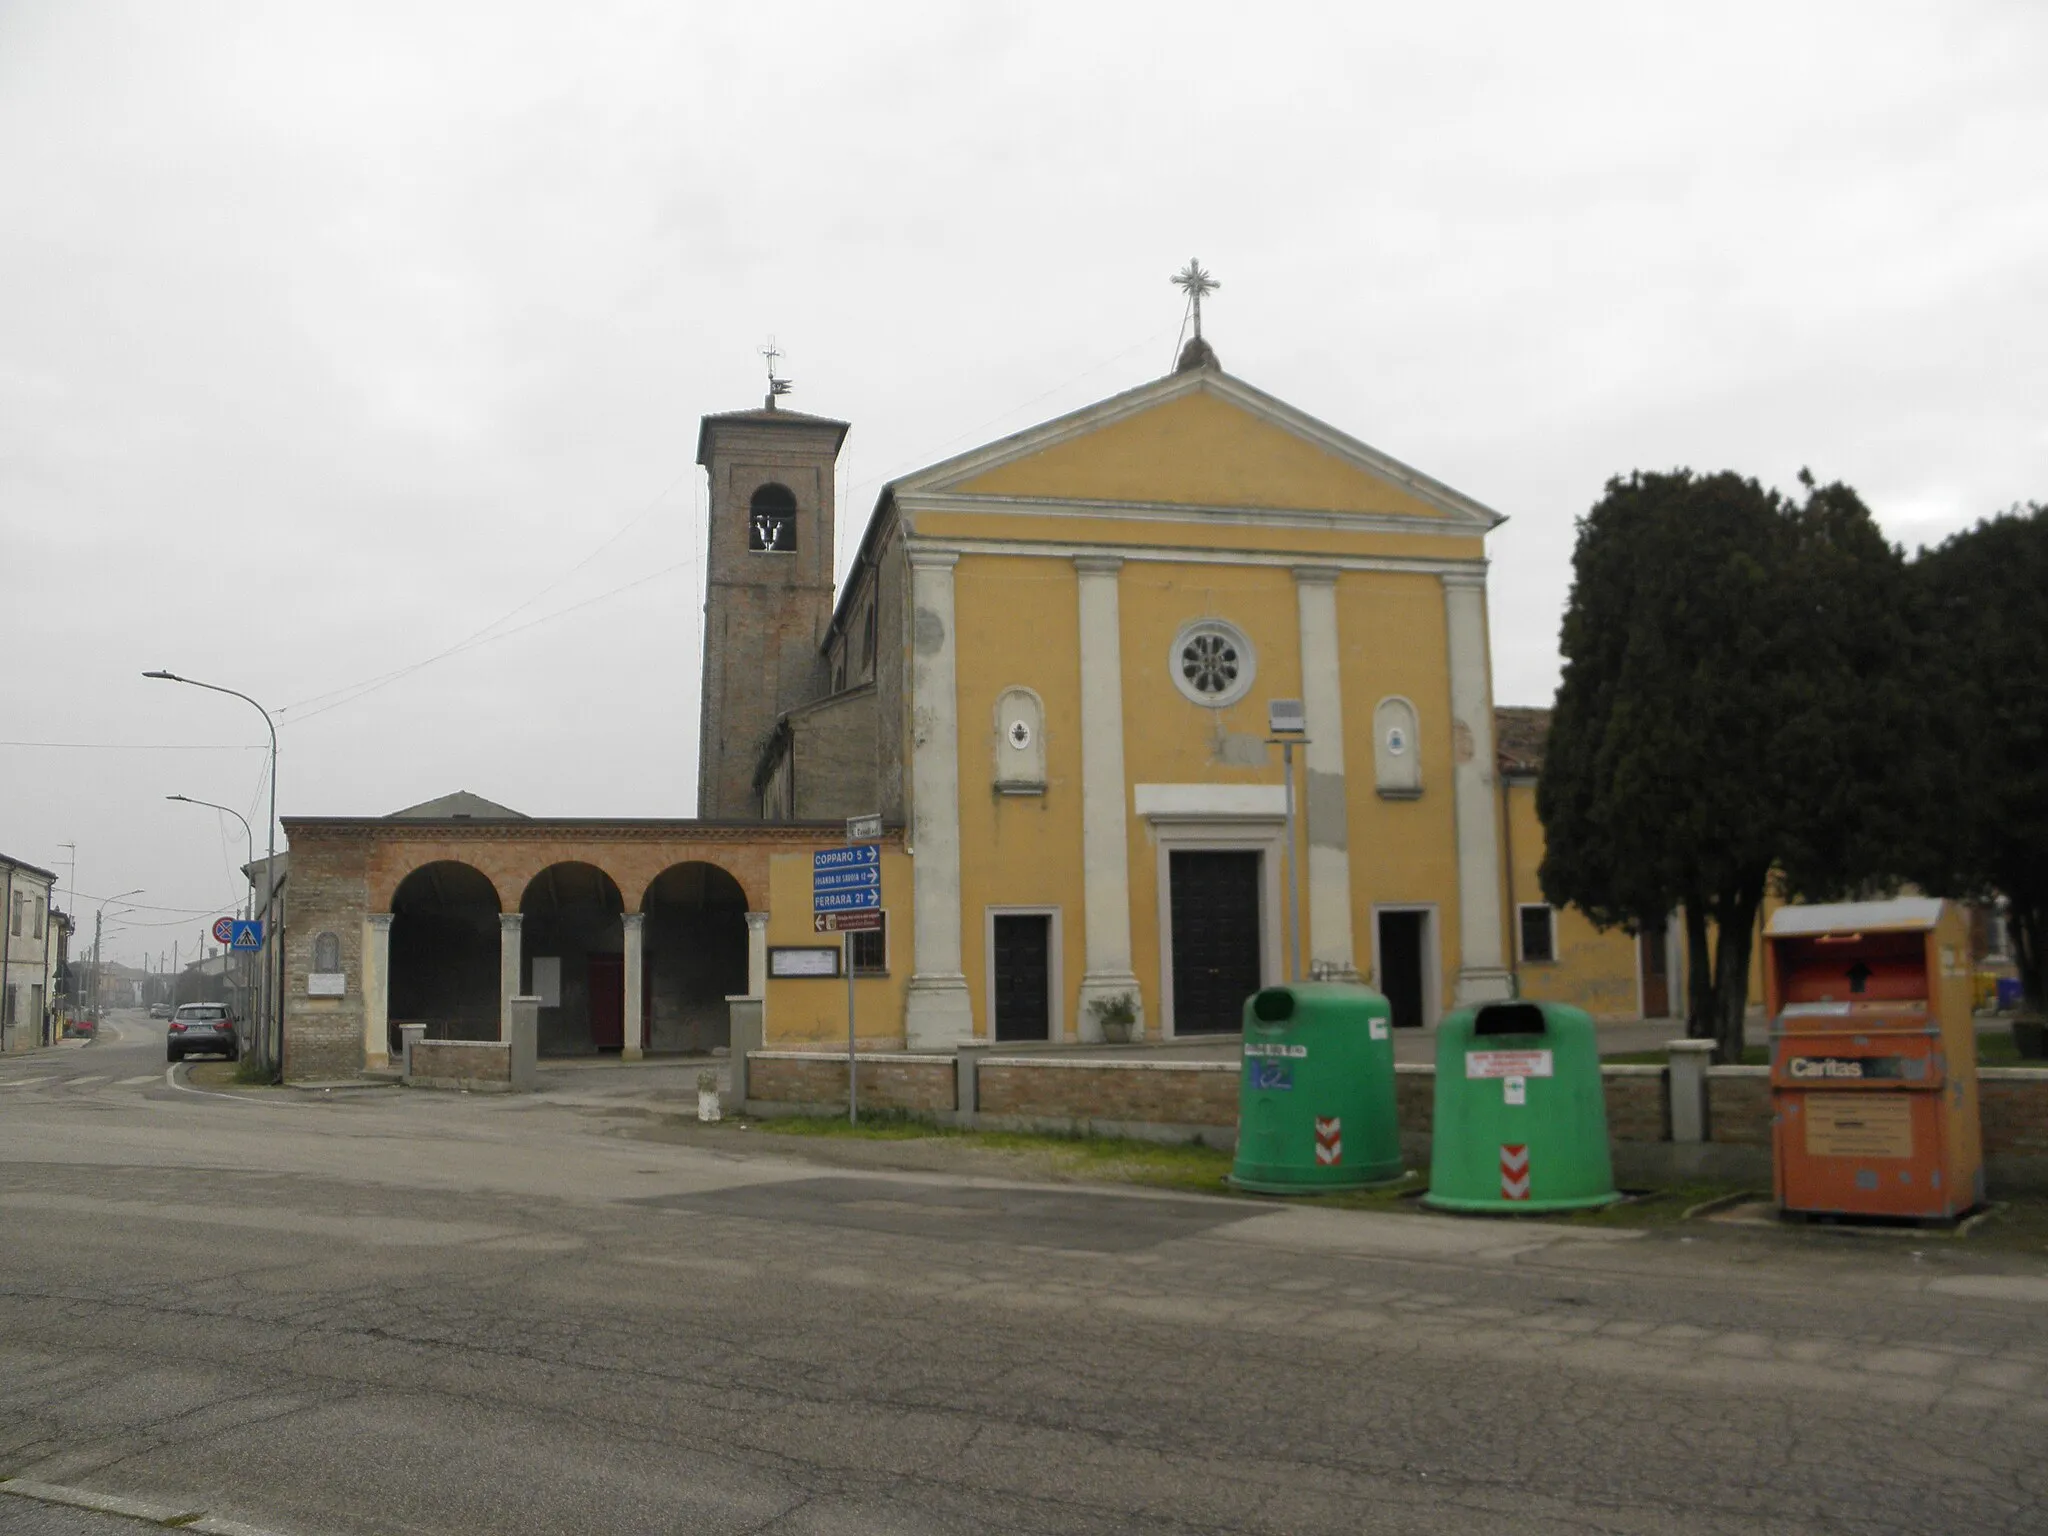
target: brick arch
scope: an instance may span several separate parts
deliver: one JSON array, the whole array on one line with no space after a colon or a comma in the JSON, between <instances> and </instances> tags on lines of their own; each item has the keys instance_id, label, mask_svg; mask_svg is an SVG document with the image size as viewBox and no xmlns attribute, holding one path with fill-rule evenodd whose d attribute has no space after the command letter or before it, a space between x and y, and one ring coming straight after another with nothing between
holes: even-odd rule
<instances>
[{"instance_id":1,"label":"brick arch","mask_svg":"<svg viewBox=\"0 0 2048 1536\"><path fill-rule=\"evenodd\" d=\"M475 845L453 843L443 846L405 849L401 857L391 861L386 868L372 869L366 890L367 910L374 912L392 912L399 891L411 876L436 864L451 864L463 866L482 876L495 892L500 913L518 911L516 900L509 905L503 883L495 878L487 862L474 857Z\"/></svg>"},{"instance_id":2,"label":"brick arch","mask_svg":"<svg viewBox=\"0 0 2048 1536\"><path fill-rule=\"evenodd\" d=\"M396 830L378 840L371 849L365 889L369 912L385 912L401 882L416 869L442 861L469 864L493 883L502 912L515 913L530 882L548 866L570 862L589 864L606 874L622 894L626 913L640 913L647 888L665 870L679 863L705 863L732 875L745 893L749 910L766 910L770 854L803 846L809 839L721 837L623 835L601 829L586 831L556 824L522 835L501 823L477 830L436 828L411 835Z\"/></svg>"}]
</instances>

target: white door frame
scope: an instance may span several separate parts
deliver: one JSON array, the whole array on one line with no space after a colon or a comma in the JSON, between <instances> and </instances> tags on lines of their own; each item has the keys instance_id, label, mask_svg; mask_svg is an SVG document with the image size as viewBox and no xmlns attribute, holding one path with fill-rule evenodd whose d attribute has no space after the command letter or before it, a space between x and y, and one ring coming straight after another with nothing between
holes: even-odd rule
<instances>
[{"instance_id":1,"label":"white door frame","mask_svg":"<svg viewBox=\"0 0 2048 1536\"><path fill-rule=\"evenodd\" d=\"M1065 998L1062 951L1062 909L1059 905L999 904L985 907L984 932L986 1012L989 1044L996 1045L996 990L995 919L999 916L1043 916L1049 919L1047 1040L1051 1042L1069 1041L1064 1010Z\"/></svg>"},{"instance_id":2,"label":"white door frame","mask_svg":"<svg viewBox=\"0 0 2048 1536\"><path fill-rule=\"evenodd\" d=\"M1433 1031L1440 1021L1442 1012L1442 957L1440 948L1439 907L1435 902L1373 902L1372 907L1372 953L1371 984L1384 995L1382 983L1382 949L1379 919L1382 913L1421 913L1424 919L1422 929L1423 1031Z\"/></svg>"},{"instance_id":3,"label":"white door frame","mask_svg":"<svg viewBox=\"0 0 2048 1536\"><path fill-rule=\"evenodd\" d=\"M1283 900L1281 870L1285 820L1262 817L1211 817L1183 819L1157 815L1149 817L1156 845L1155 871L1160 963L1158 983L1161 1038L1175 1038L1171 889L1171 853L1178 851L1238 851L1260 853L1260 986L1269 986L1285 976Z\"/></svg>"}]
</instances>

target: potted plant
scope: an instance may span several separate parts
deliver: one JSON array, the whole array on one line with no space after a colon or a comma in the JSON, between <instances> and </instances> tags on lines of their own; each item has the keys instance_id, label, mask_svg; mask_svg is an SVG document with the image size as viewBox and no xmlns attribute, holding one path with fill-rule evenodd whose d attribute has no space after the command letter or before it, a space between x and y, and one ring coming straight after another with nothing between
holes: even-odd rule
<instances>
[{"instance_id":1,"label":"potted plant","mask_svg":"<svg viewBox=\"0 0 2048 1536\"><path fill-rule=\"evenodd\" d=\"M1132 1040L1137 1024L1137 997L1129 991L1091 999L1088 1007L1099 1028L1103 1042L1113 1044L1127 1044Z\"/></svg>"}]
</instances>

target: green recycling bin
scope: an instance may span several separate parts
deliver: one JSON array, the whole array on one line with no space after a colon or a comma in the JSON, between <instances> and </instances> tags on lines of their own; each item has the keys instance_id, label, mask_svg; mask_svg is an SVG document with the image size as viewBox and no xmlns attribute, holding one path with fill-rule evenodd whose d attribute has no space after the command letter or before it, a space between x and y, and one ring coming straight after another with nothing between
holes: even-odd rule
<instances>
[{"instance_id":1,"label":"green recycling bin","mask_svg":"<svg viewBox=\"0 0 2048 1536\"><path fill-rule=\"evenodd\" d=\"M1597 1038L1592 1020L1584 1011L1565 1005L1503 1002L1453 1012L1439 1024L1428 1206L1453 1211L1510 1215L1597 1207L1621 1198L1614 1185Z\"/></svg>"},{"instance_id":2,"label":"green recycling bin","mask_svg":"<svg viewBox=\"0 0 2048 1536\"><path fill-rule=\"evenodd\" d=\"M1333 983L1302 983L1263 989L1247 1001L1244 1011L1238 1142L1230 1184L1262 1193L1291 1194L1347 1189L1399 1178L1403 1171L1398 1132L1390 1005L1382 995L1364 986Z\"/></svg>"}]
</instances>

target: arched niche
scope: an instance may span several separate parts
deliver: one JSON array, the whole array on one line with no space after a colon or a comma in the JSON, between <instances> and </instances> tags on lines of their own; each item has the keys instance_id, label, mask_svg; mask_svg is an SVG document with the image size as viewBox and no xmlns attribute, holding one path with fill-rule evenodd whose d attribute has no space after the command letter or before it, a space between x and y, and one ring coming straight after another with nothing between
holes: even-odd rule
<instances>
[{"instance_id":1,"label":"arched niche","mask_svg":"<svg viewBox=\"0 0 2048 1536\"><path fill-rule=\"evenodd\" d=\"M1391 799L1410 799L1419 797L1423 791L1417 714L1413 703L1401 696L1390 696L1378 702L1373 715L1373 739L1376 786L1379 796Z\"/></svg>"},{"instance_id":2,"label":"arched niche","mask_svg":"<svg viewBox=\"0 0 2048 1536\"><path fill-rule=\"evenodd\" d=\"M1014 795L1044 794L1047 782L1043 703L1037 692L1025 686L1013 686L1003 690L996 700L993 725L993 784L998 793Z\"/></svg>"}]
</instances>

